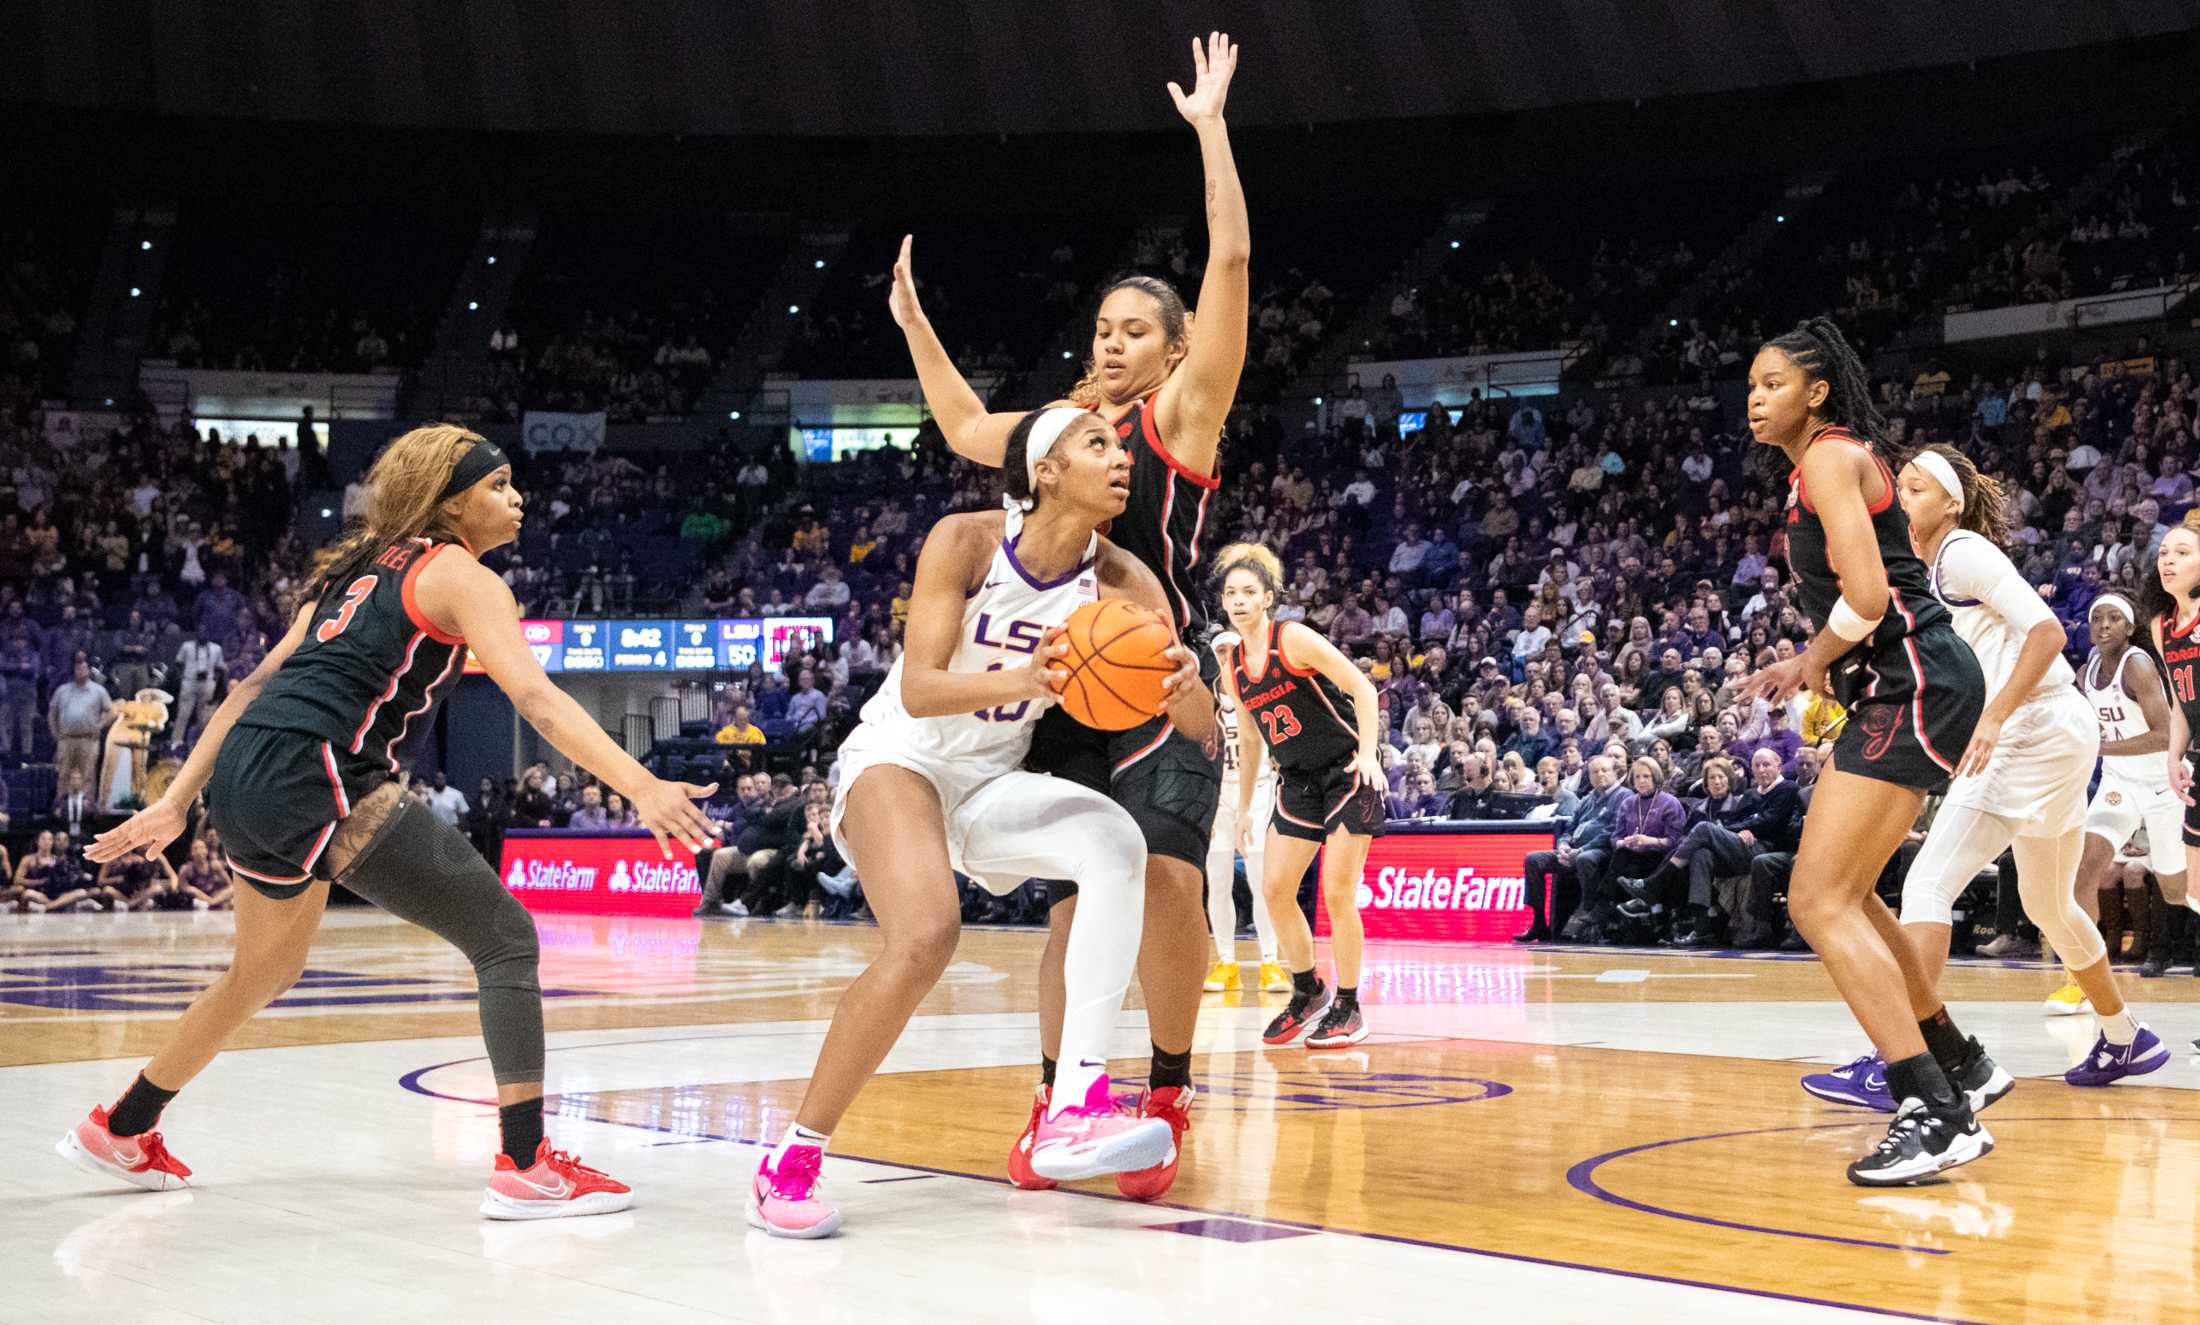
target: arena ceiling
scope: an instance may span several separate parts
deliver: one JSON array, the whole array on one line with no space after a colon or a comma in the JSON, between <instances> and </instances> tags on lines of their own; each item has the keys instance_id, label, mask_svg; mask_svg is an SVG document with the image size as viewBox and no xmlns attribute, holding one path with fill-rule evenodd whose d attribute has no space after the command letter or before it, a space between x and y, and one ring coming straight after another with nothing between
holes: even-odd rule
<instances>
[{"instance_id":1,"label":"arena ceiling","mask_svg":"<svg viewBox=\"0 0 2200 1325\"><path fill-rule=\"evenodd\" d=\"M1074 4L1011 0L15 0L0 38L0 100L167 116L402 128L623 135L844 136L1076 133L1164 130L1174 114L1160 84L1185 76L1189 35L1222 26L1241 40L1249 73L1231 95L1231 119L1242 124L1322 124L1361 119L1488 116L1555 106L1729 92L1980 63L2071 48L2160 40L2200 27L2200 0L1212 0L1095 0Z\"/></svg>"}]
</instances>

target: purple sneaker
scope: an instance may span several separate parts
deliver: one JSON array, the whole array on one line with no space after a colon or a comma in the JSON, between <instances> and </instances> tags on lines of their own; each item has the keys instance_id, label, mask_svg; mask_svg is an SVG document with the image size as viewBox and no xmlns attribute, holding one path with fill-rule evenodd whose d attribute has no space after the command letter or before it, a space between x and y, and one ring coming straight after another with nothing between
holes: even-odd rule
<instances>
[{"instance_id":1,"label":"purple sneaker","mask_svg":"<svg viewBox=\"0 0 2200 1325\"><path fill-rule=\"evenodd\" d=\"M1891 1114L1897 1110L1887 1082L1885 1062L1873 1054L1867 1054L1831 1071L1806 1075L1798 1083L1808 1094L1828 1102L1863 1107Z\"/></svg>"},{"instance_id":2,"label":"purple sneaker","mask_svg":"<svg viewBox=\"0 0 2200 1325\"><path fill-rule=\"evenodd\" d=\"M2161 1068L2170 1060L2171 1052L2150 1029L2141 1025L2134 1041L2128 1045L2115 1045L2100 1033L2088 1057L2064 1073L2065 1081L2072 1086L2089 1087L2104 1087L2126 1077L2148 1074Z\"/></svg>"}]
</instances>

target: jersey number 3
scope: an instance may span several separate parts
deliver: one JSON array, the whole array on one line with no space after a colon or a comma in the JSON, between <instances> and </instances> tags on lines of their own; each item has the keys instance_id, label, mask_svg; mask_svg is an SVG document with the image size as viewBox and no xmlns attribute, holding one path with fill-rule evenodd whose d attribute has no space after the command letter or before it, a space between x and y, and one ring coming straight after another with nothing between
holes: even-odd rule
<instances>
[{"instance_id":1,"label":"jersey number 3","mask_svg":"<svg viewBox=\"0 0 2200 1325\"><path fill-rule=\"evenodd\" d=\"M2194 683L2191 666L2179 666L2171 668L2172 687L2180 703L2192 703L2195 696Z\"/></svg>"},{"instance_id":2,"label":"jersey number 3","mask_svg":"<svg viewBox=\"0 0 2200 1325\"><path fill-rule=\"evenodd\" d=\"M315 632L316 639L324 643L330 642L342 634L348 628L358 608L372 592L378 581L378 576L368 575L354 580L347 588L338 614L320 625Z\"/></svg>"},{"instance_id":3,"label":"jersey number 3","mask_svg":"<svg viewBox=\"0 0 2200 1325\"><path fill-rule=\"evenodd\" d=\"M1268 708L1260 711L1258 715L1267 730L1268 743L1272 746L1279 745L1301 733L1303 729L1294 712L1287 708Z\"/></svg>"}]
</instances>

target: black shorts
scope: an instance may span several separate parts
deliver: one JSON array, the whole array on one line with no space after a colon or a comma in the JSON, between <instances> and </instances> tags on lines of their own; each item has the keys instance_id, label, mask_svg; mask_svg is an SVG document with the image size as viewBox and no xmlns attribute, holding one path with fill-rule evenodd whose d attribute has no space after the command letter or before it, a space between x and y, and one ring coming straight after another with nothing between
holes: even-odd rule
<instances>
[{"instance_id":1,"label":"black shorts","mask_svg":"<svg viewBox=\"0 0 2200 1325\"><path fill-rule=\"evenodd\" d=\"M230 870L268 898L280 900L300 895L316 879L329 878L322 861L337 826L360 800L388 777L388 765L350 755L319 736L297 731L237 726L225 738L207 787L209 824L219 832Z\"/></svg>"},{"instance_id":2,"label":"black shorts","mask_svg":"<svg viewBox=\"0 0 2200 1325\"><path fill-rule=\"evenodd\" d=\"M1386 832L1386 810L1381 787L1365 783L1349 763L1313 770L1280 769L1276 807L1270 823L1280 836L1315 842L1324 841L1339 829L1357 836L1379 837Z\"/></svg>"},{"instance_id":3,"label":"black shorts","mask_svg":"<svg viewBox=\"0 0 2200 1325\"><path fill-rule=\"evenodd\" d=\"M1865 776L1932 793L1945 788L1972 736L1985 702L1985 679L1974 654L1950 627L1931 627L1847 664L1855 697L1835 747L1834 766L1841 772Z\"/></svg>"}]
</instances>

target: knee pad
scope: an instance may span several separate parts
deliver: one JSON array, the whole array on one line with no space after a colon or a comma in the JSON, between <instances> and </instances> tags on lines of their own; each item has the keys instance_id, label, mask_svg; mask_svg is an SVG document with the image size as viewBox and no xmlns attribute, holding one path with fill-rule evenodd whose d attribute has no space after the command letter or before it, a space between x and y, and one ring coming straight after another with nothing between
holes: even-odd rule
<instances>
[{"instance_id":1,"label":"knee pad","mask_svg":"<svg viewBox=\"0 0 2200 1325\"><path fill-rule=\"evenodd\" d=\"M1943 806L1903 880L1899 922L1905 925L1927 923L1951 926L1954 904L1978 874L1994 862L2016 839L2017 824L2012 820L1964 806Z\"/></svg>"}]
</instances>

